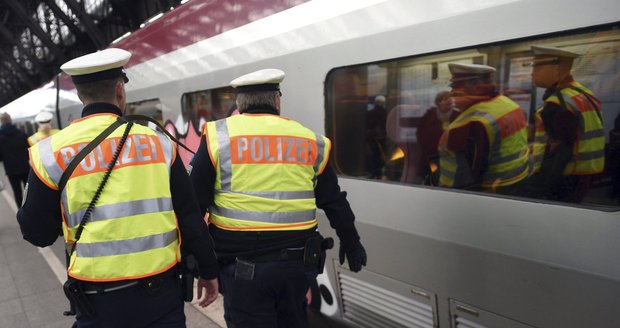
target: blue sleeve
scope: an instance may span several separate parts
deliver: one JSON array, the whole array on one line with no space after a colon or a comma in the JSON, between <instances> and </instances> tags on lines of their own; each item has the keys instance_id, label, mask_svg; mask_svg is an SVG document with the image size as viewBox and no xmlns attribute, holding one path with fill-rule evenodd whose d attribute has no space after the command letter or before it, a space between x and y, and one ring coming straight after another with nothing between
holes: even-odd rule
<instances>
[{"instance_id":1,"label":"blue sleeve","mask_svg":"<svg viewBox=\"0 0 620 328\"><path fill-rule=\"evenodd\" d=\"M207 150L206 140L203 136L199 147L191 163L192 169L190 176L194 188L194 192L197 198L200 208L202 216L207 212L208 208L213 205L215 178L216 180L216 173Z\"/></svg>"},{"instance_id":2,"label":"blue sleeve","mask_svg":"<svg viewBox=\"0 0 620 328\"><path fill-rule=\"evenodd\" d=\"M341 242L346 245L351 245L360 240L359 235L354 224L355 216L346 197L347 193L341 190L339 185L337 176L329 163L328 163L324 171L318 176L315 190L316 206L324 211L332 228L335 229L338 236Z\"/></svg>"},{"instance_id":3,"label":"blue sleeve","mask_svg":"<svg viewBox=\"0 0 620 328\"><path fill-rule=\"evenodd\" d=\"M177 152L177 157L174 162L171 169L170 185L173 205L175 213L178 219L179 229L181 234L183 250L194 255L198 261L201 277L208 279L213 279L219 275L216 256L213 247L213 243L206 223L203 218L205 213L201 215L192 184L188 176L182 161Z\"/></svg>"},{"instance_id":4,"label":"blue sleeve","mask_svg":"<svg viewBox=\"0 0 620 328\"><path fill-rule=\"evenodd\" d=\"M24 239L36 246L41 247L52 245L62 232L62 217L60 203L60 191L52 189L45 185L31 169L29 175L25 193L24 202L23 206L17 211L17 219Z\"/></svg>"}]
</instances>

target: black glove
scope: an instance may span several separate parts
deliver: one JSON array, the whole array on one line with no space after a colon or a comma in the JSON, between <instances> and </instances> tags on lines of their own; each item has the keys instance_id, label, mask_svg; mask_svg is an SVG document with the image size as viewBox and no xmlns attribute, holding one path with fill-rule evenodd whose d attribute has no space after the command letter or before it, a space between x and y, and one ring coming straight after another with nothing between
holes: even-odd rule
<instances>
[{"instance_id":1,"label":"black glove","mask_svg":"<svg viewBox=\"0 0 620 328\"><path fill-rule=\"evenodd\" d=\"M357 272L361 270L362 266L366 266L367 256L364 248L359 240L349 246L345 246L341 242L339 252L339 260L341 265L344 264L345 254L350 270L354 272Z\"/></svg>"}]
</instances>

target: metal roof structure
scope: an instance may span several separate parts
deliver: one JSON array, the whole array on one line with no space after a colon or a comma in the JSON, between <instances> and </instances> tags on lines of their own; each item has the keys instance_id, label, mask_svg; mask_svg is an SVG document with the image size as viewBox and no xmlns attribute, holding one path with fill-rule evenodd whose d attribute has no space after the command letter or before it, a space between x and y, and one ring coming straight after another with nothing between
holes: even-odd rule
<instances>
[{"instance_id":1,"label":"metal roof structure","mask_svg":"<svg viewBox=\"0 0 620 328\"><path fill-rule=\"evenodd\" d=\"M137 30L150 18L172 9L188 0L1 0L0 8L0 108L54 78L62 64L69 60L87 53L107 48L112 42L129 32Z\"/></svg>"}]
</instances>

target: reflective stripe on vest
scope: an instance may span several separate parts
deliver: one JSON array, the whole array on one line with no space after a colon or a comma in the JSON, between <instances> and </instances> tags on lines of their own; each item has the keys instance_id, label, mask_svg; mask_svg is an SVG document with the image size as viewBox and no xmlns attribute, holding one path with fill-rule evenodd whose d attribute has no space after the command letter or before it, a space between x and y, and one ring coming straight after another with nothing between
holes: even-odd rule
<instances>
[{"instance_id":1,"label":"reflective stripe on vest","mask_svg":"<svg viewBox=\"0 0 620 328\"><path fill-rule=\"evenodd\" d=\"M52 138L47 138L37 144L41 155L40 158L45 169L56 186L57 186L62 176L64 169L60 167L56 161L52 147ZM66 168L67 163L65 163Z\"/></svg>"},{"instance_id":2,"label":"reflective stripe on vest","mask_svg":"<svg viewBox=\"0 0 620 328\"><path fill-rule=\"evenodd\" d=\"M544 156L545 149L547 141L547 137L544 128L544 126L541 115L542 108L535 112L535 128L534 139L532 145L531 152L532 172L536 173L540 171L541 166Z\"/></svg>"},{"instance_id":3,"label":"reflective stripe on vest","mask_svg":"<svg viewBox=\"0 0 620 328\"><path fill-rule=\"evenodd\" d=\"M232 230L299 230L313 228L316 224L316 207L314 195L314 186L318 175L324 168L327 162L329 144L327 139L307 129L296 122L274 115L244 115L207 123L205 130L208 140L209 152L215 162L217 177L214 204L210 210L210 222L223 229ZM277 186L270 182L275 174L285 178Z\"/></svg>"},{"instance_id":4,"label":"reflective stripe on vest","mask_svg":"<svg viewBox=\"0 0 620 328\"><path fill-rule=\"evenodd\" d=\"M122 254L142 252L165 247L178 240L178 233L176 228L167 232L161 234L151 235L144 237L140 237L129 240L123 240L102 242L86 243L79 241L76 251L78 257L89 258L118 255Z\"/></svg>"},{"instance_id":5,"label":"reflective stripe on vest","mask_svg":"<svg viewBox=\"0 0 620 328\"><path fill-rule=\"evenodd\" d=\"M284 224L293 223L297 223L314 220L315 216L315 210L304 211L300 212L255 212L238 210L228 209L220 207L214 207L211 214L248 221L259 222Z\"/></svg>"},{"instance_id":6,"label":"reflective stripe on vest","mask_svg":"<svg viewBox=\"0 0 620 328\"><path fill-rule=\"evenodd\" d=\"M602 119L601 102L596 98L592 92L577 82L572 82L570 87L561 90L560 92L568 110L577 117L579 123L577 134L577 139L573 148L573 155L563 172L564 175L569 175L594 174L602 172L604 168L604 154L605 140ZM550 102L562 106L560 100L555 93L544 102ZM595 102L593 105L585 94L571 87L576 87L585 92Z\"/></svg>"},{"instance_id":7,"label":"reflective stripe on vest","mask_svg":"<svg viewBox=\"0 0 620 328\"><path fill-rule=\"evenodd\" d=\"M487 157L487 169L482 174L481 187L486 188L491 188L511 185L524 179L528 175L530 166L529 161L529 151L527 143L527 124L524 111L515 103L505 96L498 96L488 101L480 102L472 106L451 123L440 139L439 145L440 161L440 184L453 188L458 170L458 164L456 160L456 154L447 147L450 131L474 122L482 123L489 139L489 153Z\"/></svg>"},{"instance_id":8,"label":"reflective stripe on vest","mask_svg":"<svg viewBox=\"0 0 620 328\"><path fill-rule=\"evenodd\" d=\"M98 221L114 219L143 214L169 211L173 211L173 207L171 198L157 198L153 199L148 199L104 205L95 207L90 216L89 222L94 222ZM69 227L74 227L78 226L87 209L82 209L65 217Z\"/></svg>"},{"instance_id":9,"label":"reflective stripe on vest","mask_svg":"<svg viewBox=\"0 0 620 328\"><path fill-rule=\"evenodd\" d=\"M176 151L173 144L165 135L136 124L132 128L108 181L86 226L72 256L68 274L76 279L88 281L110 281L141 278L168 270L178 262L180 244L177 223L171 200L169 174ZM125 126L121 126L96 147L75 169L61 194L64 238L68 246L75 242L75 234L89 203L103 176ZM31 147L31 156L33 167L40 179L49 186L56 187L64 170L76 154L91 140L116 119L115 115L92 115L73 123L62 132L46 139Z\"/></svg>"}]
</instances>

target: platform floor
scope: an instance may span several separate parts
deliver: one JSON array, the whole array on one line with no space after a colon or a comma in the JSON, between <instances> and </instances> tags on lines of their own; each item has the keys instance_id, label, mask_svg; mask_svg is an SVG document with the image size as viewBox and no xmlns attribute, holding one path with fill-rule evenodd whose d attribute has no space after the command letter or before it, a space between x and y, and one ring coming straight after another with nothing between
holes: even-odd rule
<instances>
[{"instance_id":1,"label":"platform floor","mask_svg":"<svg viewBox=\"0 0 620 328\"><path fill-rule=\"evenodd\" d=\"M3 165L0 164L0 184L5 187L0 192L0 328L37 328L41 327L52 328L70 328L75 318L63 316L62 312L68 309L68 303L62 290L62 284L66 279L66 271L64 265L63 240L59 238L52 246L41 248L36 247L23 240L15 216L17 209L13 196L12 190L4 171ZM186 323L188 328L220 328L226 326L223 317L223 307L221 294L216 301L207 308L202 308L197 305L197 301L185 305ZM332 328L351 327L342 323L338 323L310 310L308 314L310 327Z\"/></svg>"},{"instance_id":2,"label":"platform floor","mask_svg":"<svg viewBox=\"0 0 620 328\"><path fill-rule=\"evenodd\" d=\"M0 164L0 180L6 189L0 191L0 327L13 328L37 328L41 327L56 328L70 328L75 318L62 316L62 312L68 309L68 303L62 290L62 284L66 278L62 257L63 242L60 238L54 245L44 248L38 248L23 240L15 216L17 209L11 188ZM186 303L185 313L187 318L187 327L216 328L225 327L220 296L217 301L205 310Z\"/></svg>"}]
</instances>

